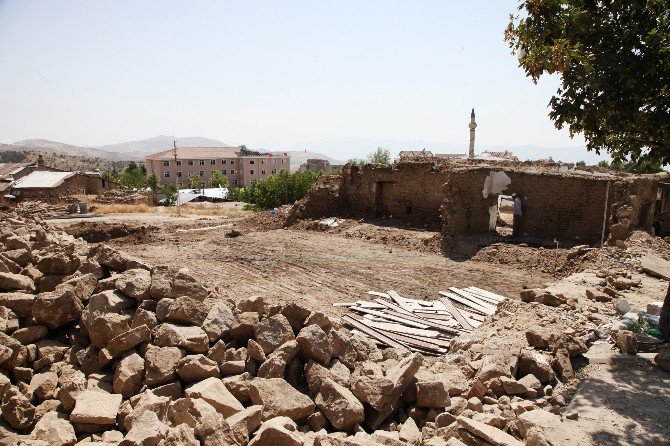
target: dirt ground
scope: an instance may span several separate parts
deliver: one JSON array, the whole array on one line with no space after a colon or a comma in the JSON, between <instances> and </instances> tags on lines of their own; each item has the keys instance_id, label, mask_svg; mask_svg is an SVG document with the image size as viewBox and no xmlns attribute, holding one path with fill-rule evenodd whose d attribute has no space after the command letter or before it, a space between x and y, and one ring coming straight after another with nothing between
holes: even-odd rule
<instances>
[{"instance_id":1,"label":"dirt ground","mask_svg":"<svg viewBox=\"0 0 670 446\"><path fill-rule=\"evenodd\" d=\"M363 223L351 224L343 233L299 228L273 229L272 221L255 224L255 220L268 216L258 216L252 219L190 218L158 218L154 215L138 214L108 216L84 221L66 220L52 220L52 224L65 226L67 231L92 242L99 241L105 230L109 235L109 243L154 265L165 264L188 268L194 276L234 299L260 294L275 303L298 302L310 308L336 314L339 309L331 305L337 302L350 302L363 298L368 290L383 291L393 289L410 298L435 299L438 291L452 286L463 287L474 285L505 295L516 296L523 287L537 287L552 280L551 276L540 271L520 269L514 266L474 261L455 262L445 258L433 248L422 251L412 248L429 246L438 233L392 228L382 228Z\"/></svg>"}]
</instances>

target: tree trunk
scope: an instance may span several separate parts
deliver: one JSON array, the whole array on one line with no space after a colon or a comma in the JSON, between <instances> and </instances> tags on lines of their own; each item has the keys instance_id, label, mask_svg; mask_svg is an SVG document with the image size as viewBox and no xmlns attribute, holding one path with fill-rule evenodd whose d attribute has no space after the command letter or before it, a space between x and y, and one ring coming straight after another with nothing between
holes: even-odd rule
<instances>
[{"instance_id":1,"label":"tree trunk","mask_svg":"<svg viewBox=\"0 0 670 446\"><path fill-rule=\"evenodd\" d=\"M663 338L666 339L670 339L670 283L668 289L662 308L660 316L659 329Z\"/></svg>"}]
</instances>

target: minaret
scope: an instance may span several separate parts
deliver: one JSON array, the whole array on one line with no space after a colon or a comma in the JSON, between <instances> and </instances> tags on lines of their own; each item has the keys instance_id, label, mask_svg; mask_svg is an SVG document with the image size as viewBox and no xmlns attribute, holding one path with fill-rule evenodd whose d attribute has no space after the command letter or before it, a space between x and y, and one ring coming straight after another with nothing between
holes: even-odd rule
<instances>
[{"instance_id":1,"label":"minaret","mask_svg":"<svg viewBox=\"0 0 670 446\"><path fill-rule=\"evenodd\" d=\"M475 134L475 130L477 126L476 122L475 121L475 114L474 109L473 107L471 114L471 119L469 124L470 134L469 152L468 157L470 159L474 159Z\"/></svg>"}]
</instances>

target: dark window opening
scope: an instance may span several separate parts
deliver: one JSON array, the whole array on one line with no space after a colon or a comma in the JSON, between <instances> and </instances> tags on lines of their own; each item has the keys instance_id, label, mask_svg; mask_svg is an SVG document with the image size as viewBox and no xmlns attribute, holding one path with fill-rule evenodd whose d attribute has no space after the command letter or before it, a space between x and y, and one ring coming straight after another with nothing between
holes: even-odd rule
<instances>
[{"instance_id":1,"label":"dark window opening","mask_svg":"<svg viewBox=\"0 0 670 446\"><path fill-rule=\"evenodd\" d=\"M407 206L406 209L406 213L409 215L413 214L412 213L412 206Z\"/></svg>"}]
</instances>

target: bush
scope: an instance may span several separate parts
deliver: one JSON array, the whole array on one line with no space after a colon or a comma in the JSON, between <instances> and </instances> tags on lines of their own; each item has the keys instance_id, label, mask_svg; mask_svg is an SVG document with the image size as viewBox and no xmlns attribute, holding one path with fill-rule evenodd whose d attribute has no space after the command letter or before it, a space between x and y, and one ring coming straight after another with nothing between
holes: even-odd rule
<instances>
[{"instance_id":1,"label":"bush","mask_svg":"<svg viewBox=\"0 0 670 446\"><path fill-rule=\"evenodd\" d=\"M297 172L290 174L284 170L280 170L279 174L258 181L247 189L241 188L233 189L229 195L231 199L250 203L266 209L278 207L285 204L291 204L307 195L316 181L320 174L313 172Z\"/></svg>"}]
</instances>

